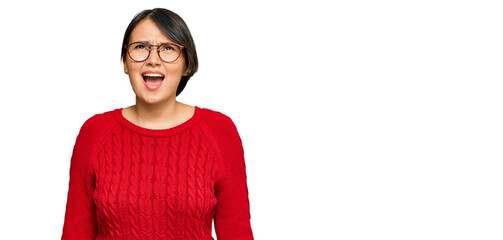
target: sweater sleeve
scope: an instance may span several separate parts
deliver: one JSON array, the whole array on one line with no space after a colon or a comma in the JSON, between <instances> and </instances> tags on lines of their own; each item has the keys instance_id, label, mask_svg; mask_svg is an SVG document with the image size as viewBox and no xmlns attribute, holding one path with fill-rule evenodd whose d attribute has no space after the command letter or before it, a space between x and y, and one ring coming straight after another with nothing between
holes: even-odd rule
<instances>
[{"instance_id":1,"label":"sweater sleeve","mask_svg":"<svg viewBox=\"0 0 503 240\"><path fill-rule=\"evenodd\" d=\"M67 198L66 210L62 236L61 240L88 240L96 238L98 230L96 216L96 207L94 203L92 194L94 187L94 173L91 166L92 149L99 135L99 125L98 116L96 115L87 120L82 126L76 139L71 159L69 175L69 186Z\"/></svg>"},{"instance_id":2,"label":"sweater sleeve","mask_svg":"<svg viewBox=\"0 0 503 240\"><path fill-rule=\"evenodd\" d=\"M250 221L250 212L246 172L245 168L244 153L241 139L235 126L232 120L225 115L220 114L215 129L216 140L220 150L222 160L215 184L215 193L217 198L217 202L214 219L216 235L218 240L252 240L253 236Z\"/></svg>"}]
</instances>

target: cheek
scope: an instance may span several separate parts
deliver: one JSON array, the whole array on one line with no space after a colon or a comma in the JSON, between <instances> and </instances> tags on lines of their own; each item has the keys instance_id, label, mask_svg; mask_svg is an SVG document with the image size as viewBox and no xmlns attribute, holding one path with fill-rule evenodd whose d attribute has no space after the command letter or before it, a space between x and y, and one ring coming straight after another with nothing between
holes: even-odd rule
<instances>
[{"instance_id":1,"label":"cheek","mask_svg":"<svg viewBox=\"0 0 503 240\"><path fill-rule=\"evenodd\" d=\"M165 71L170 81L179 81L183 75L184 69L184 65L182 64L178 64L174 65L169 65L165 66Z\"/></svg>"},{"instance_id":2,"label":"cheek","mask_svg":"<svg viewBox=\"0 0 503 240\"><path fill-rule=\"evenodd\" d=\"M143 87L142 84L143 86L142 80L138 79L134 79L136 78L132 76L129 76L131 86L135 92L136 92L142 88Z\"/></svg>"},{"instance_id":3,"label":"cheek","mask_svg":"<svg viewBox=\"0 0 503 240\"><path fill-rule=\"evenodd\" d=\"M128 70L128 76L132 84L138 84L143 82L143 78L141 76L141 65L139 64L132 63L134 64L132 64L128 61L126 65L126 66Z\"/></svg>"}]
</instances>

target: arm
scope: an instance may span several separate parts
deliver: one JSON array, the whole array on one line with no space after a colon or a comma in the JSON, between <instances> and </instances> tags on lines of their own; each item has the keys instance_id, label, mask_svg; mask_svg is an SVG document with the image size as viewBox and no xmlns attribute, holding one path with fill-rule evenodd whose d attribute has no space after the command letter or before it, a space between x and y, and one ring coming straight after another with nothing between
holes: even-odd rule
<instances>
[{"instance_id":1,"label":"arm","mask_svg":"<svg viewBox=\"0 0 503 240\"><path fill-rule=\"evenodd\" d=\"M218 240L252 240L253 236L250 221L250 211L246 178L246 170L242 142L235 126L231 119L225 115L221 115L221 119L218 121L219 125L216 137L217 143L219 147L222 159L216 182L215 193L218 201L216 207L214 220L215 224L215 229Z\"/></svg>"},{"instance_id":2,"label":"arm","mask_svg":"<svg viewBox=\"0 0 503 240\"><path fill-rule=\"evenodd\" d=\"M82 240L95 239L98 231L96 216L96 208L92 196L94 185L94 173L91 166L91 154L93 146L97 139L100 124L96 117L92 117L85 122L81 128L76 140L71 158L69 186L64 225L63 227L62 240Z\"/></svg>"}]
</instances>

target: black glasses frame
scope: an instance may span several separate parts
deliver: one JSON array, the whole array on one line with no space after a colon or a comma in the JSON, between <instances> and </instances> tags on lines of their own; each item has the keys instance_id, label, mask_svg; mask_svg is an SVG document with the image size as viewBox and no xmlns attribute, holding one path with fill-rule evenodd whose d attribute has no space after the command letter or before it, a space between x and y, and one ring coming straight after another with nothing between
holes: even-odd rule
<instances>
[{"instance_id":1,"label":"black glasses frame","mask_svg":"<svg viewBox=\"0 0 503 240\"><path fill-rule=\"evenodd\" d=\"M176 43L168 42L162 43L158 45L150 44L146 42L143 42L139 41L137 42L133 42L125 46L127 53L130 59L136 62L143 62L149 58L151 51L151 50L154 45L157 49L157 52L160 59L165 62L167 63L171 63L176 61L177 60L178 60L181 55L183 50L184 50L184 46L181 45ZM172 61L166 61L161 57L160 52L160 48L158 47L165 44L172 44L177 46L180 48L180 52L178 56ZM147 47L148 45L148 52L149 52L147 56L144 60L140 61L133 59L130 54L129 50L130 46L137 43L141 43L146 45Z\"/></svg>"}]
</instances>

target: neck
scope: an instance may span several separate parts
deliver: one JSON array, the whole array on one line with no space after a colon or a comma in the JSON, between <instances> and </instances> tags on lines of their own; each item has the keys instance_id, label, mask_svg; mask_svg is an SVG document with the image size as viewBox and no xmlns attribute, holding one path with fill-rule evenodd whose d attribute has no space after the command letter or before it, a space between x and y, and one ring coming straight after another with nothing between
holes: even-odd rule
<instances>
[{"instance_id":1,"label":"neck","mask_svg":"<svg viewBox=\"0 0 503 240\"><path fill-rule=\"evenodd\" d=\"M140 99L136 98L136 105L131 108L134 113L137 124L149 128L164 128L172 123L176 117L177 112L179 104L175 99L155 104L149 104L139 100Z\"/></svg>"}]
</instances>

